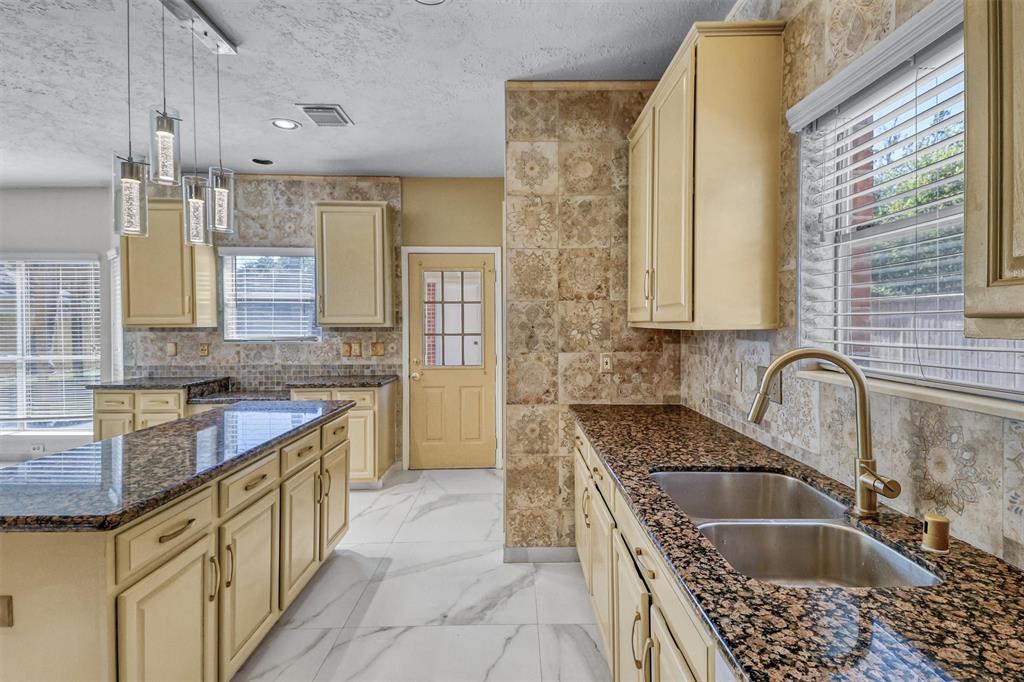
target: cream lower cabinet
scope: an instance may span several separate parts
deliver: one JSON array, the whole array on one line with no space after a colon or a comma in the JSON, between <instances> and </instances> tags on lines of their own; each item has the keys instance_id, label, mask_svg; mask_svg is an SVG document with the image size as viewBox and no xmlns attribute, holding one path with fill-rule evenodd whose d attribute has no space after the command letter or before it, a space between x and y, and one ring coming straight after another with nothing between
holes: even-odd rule
<instances>
[{"instance_id":1,"label":"cream lower cabinet","mask_svg":"<svg viewBox=\"0 0 1024 682\"><path fill-rule=\"evenodd\" d=\"M96 441L105 439L177 420L186 415L186 391L146 390L135 391L113 390L95 390L94 395L93 436Z\"/></svg>"},{"instance_id":2,"label":"cream lower cabinet","mask_svg":"<svg viewBox=\"0 0 1024 682\"><path fill-rule=\"evenodd\" d=\"M281 486L282 507L281 530L282 553L281 560L281 590L280 594L281 610L288 607L319 567L320 549L320 508L322 481L319 462L312 462Z\"/></svg>"},{"instance_id":3,"label":"cream lower cabinet","mask_svg":"<svg viewBox=\"0 0 1024 682\"><path fill-rule=\"evenodd\" d=\"M223 586L220 598L220 613L219 662L222 679L229 679L237 671L274 624L278 611L280 546L279 541L279 491L275 489L223 524L219 531L219 555L223 573Z\"/></svg>"},{"instance_id":4,"label":"cream lower cabinet","mask_svg":"<svg viewBox=\"0 0 1024 682\"><path fill-rule=\"evenodd\" d=\"M290 389L291 400L352 400L357 404L348 414L350 450L348 457L349 463L349 482L359 487L380 487L381 480L396 460L395 424L397 381L379 387L353 389L331 388L303 389Z\"/></svg>"},{"instance_id":5,"label":"cream lower cabinet","mask_svg":"<svg viewBox=\"0 0 1024 682\"><path fill-rule=\"evenodd\" d=\"M132 412L94 413L94 440L98 441L112 438L119 435L123 435L134 431L134 415Z\"/></svg>"},{"instance_id":6,"label":"cream lower cabinet","mask_svg":"<svg viewBox=\"0 0 1024 682\"><path fill-rule=\"evenodd\" d=\"M778 326L778 216L780 153L779 121L782 115L782 22L699 22L692 28L647 102L629 135L628 321L633 326L685 329L770 329Z\"/></svg>"},{"instance_id":7,"label":"cream lower cabinet","mask_svg":"<svg viewBox=\"0 0 1024 682\"><path fill-rule=\"evenodd\" d=\"M589 479L589 470L582 454L577 451L574 457L574 476L575 516L575 537L577 551L588 593L591 591L591 566L590 539L591 525L589 508L590 502Z\"/></svg>"},{"instance_id":8,"label":"cream lower cabinet","mask_svg":"<svg viewBox=\"0 0 1024 682\"><path fill-rule=\"evenodd\" d=\"M215 682L218 678L216 653L217 601L220 573L213 534L209 534L117 596L118 643L118 676L120 680L191 680Z\"/></svg>"},{"instance_id":9,"label":"cream lower cabinet","mask_svg":"<svg viewBox=\"0 0 1024 682\"><path fill-rule=\"evenodd\" d=\"M348 489L350 443L343 443L325 455L322 460L322 477L324 489L321 511L320 556L324 560L347 531L349 517L347 487Z\"/></svg>"},{"instance_id":10,"label":"cream lower cabinet","mask_svg":"<svg viewBox=\"0 0 1024 682\"><path fill-rule=\"evenodd\" d=\"M603 640L615 682L692 681L715 682L717 647L695 608L683 593L670 569L615 486L609 473L577 427L576 484L584 490L576 496L576 520L583 523L583 529L577 528L577 538L584 543L580 558L584 574L589 576L589 588L596 621Z\"/></svg>"}]
</instances>

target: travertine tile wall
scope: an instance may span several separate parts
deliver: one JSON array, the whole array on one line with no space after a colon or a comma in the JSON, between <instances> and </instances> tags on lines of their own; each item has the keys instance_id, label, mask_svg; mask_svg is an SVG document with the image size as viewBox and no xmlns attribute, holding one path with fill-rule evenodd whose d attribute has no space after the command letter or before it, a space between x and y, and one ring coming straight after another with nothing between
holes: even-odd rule
<instances>
[{"instance_id":1,"label":"travertine tile wall","mask_svg":"<svg viewBox=\"0 0 1024 682\"><path fill-rule=\"evenodd\" d=\"M596 83L565 89L541 83L509 84L506 94L506 352L506 546L511 547L556 547L573 545L573 474L567 405L574 403L648 403L679 402L679 333L633 329L626 326L627 156L626 136L651 91L651 84ZM610 353L614 367L609 374L600 371L600 353Z\"/></svg>"},{"instance_id":2,"label":"travertine tile wall","mask_svg":"<svg viewBox=\"0 0 1024 682\"><path fill-rule=\"evenodd\" d=\"M1024 422L876 393L871 400L876 455L882 472L896 477L904 486L903 494L890 505L917 516L934 509L951 517L953 534L1024 568ZM852 484L855 435L852 394L849 389L796 378L792 369L783 375L784 405L770 409L763 427L754 427L743 419L756 382L756 368L796 344L797 139L782 126L784 157L782 170L781 327L777 332L689 333L682 334L681 389L682 403L794 457L847 484ZM927 4L925 0L740 0L730 17L737 19L782 18L789 22L785 32L784 98L787 109Z\"/></svg>"}]
</instances>

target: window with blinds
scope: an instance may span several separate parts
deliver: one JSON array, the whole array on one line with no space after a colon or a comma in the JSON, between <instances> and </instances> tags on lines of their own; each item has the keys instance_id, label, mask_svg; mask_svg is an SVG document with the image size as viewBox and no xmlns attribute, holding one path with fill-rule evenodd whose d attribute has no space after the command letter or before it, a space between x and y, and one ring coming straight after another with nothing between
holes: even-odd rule
<instances>
[{"instance_id":1,"label":"window with blinds","mask_svg":"<svg viewBox=\"0 0 1024 682\"><path fill-rule=\"evenodd\" d=\"M0 424L6 430L29 428L55 428L91 424L92 392L84 387L101 379L101 298L100 267L97 261L26 260L0 260Z\"/></svg>"},{"instance_id":2,"label":"window with blinds","mask_svg":"<svg viewBox=\"0 0 1024 682\"><path fill-rule=\"evenodd\" d=\"M312 256L260 254L256 255L231 255L222 257L224 336L226 341L307 340L320 338L320 329L316 326L315 307L315 262Z\"/></svg>"},{"instance_id":3,"label":"window with blinds","mask_svg":"<svg viewBox=\"0 0 1024 682\"><path fill-rule=\"evenodd\" d=\"M903 381L1020 398L1012 394L1024 390L1024 345L1014 341L967 339L963 333L964 64L962 30L955 31L877 84L819 120L802 134L801 329L804 342L848 354L869 374Z\"/></svg>"}]
</instances>

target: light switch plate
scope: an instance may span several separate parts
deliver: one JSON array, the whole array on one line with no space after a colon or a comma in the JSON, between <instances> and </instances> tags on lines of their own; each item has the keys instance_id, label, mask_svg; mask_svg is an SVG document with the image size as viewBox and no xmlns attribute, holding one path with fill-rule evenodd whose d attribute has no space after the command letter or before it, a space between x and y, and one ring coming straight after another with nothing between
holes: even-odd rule
<instances>
[{"instance_id":1,"label":"light switch plate","mask_svg":"<svg viewBox=\"0 0 1024 682\"><path fill-rule=\"evenodd\" d=\"M383 356L385 353L385 345L383 342L375 341L370 343L370 355L376 357Z\"/></svg>"},{"instance_id":2,"label":"light switch plate","mask_svg":"<svg viewBox=\"0 0 1024 682\"><path fill-rule=\"evenodd\" d=\"M198 349L198 355L201 357L208 357L210 354L210 350L209 343L200 343Z\"/></svg>"},{"instance_id":3,"label":"light switch plate","mask_svg":"<svg viewBox=\"0 0 1024 682\"><path fill-rule=\"evenodd\" d=\"M360 357L363 355L361 342L351 342L351 355L354 357Z\"/></svg>"},{"instance_id":4,"label":"light switch plate","mask_svg":"<svg viewBox=\"0 0 1024 682\"><path fill-rule=\"evenodd\" d=\"M601 373L612 373L612 357L611 353L601 353L600 358L601 369Z\"/></svg>"},{"instance_id":5,"label":"light switch plate","mask_svg":"<svg viewBox=\"0 0 1024 682\"><path fill-rule=\"evenodd\" d=\"M342 342L340 353L341 357L350 357L352 354L352 345L347 342Z\"/></svg>"},{"instance_id":6,"label":"light switch plate","mask_svg":"<svg viewBox=\"0 0 1024 682\"><path fill-rule=\"evenodd\" d=\"M165 349L166 355L172 357L177 355L177 343L172 341L165 343Z\"/></svg>"}]
</instances>

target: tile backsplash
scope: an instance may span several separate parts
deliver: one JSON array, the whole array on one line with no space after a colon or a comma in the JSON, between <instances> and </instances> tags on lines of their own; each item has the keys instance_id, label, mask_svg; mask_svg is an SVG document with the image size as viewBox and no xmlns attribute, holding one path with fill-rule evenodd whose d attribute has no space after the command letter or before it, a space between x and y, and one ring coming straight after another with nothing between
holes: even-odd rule
<instances>
[{"instance_id":1,"label":"tile backsplash","mask_svg":"<svg viewBox=\"0 0 1024 682\"><path fill-rule=\"evenodd\" d=\"M506 352L506 546L511 547L557 547L573 545L573 466L568 405L574 403L662 403L679 401L679 332L633 329L626 325L627 164L628 150L626 136L652 89L650 83L590 83L566 87L539 83L510 84L506 92ZM601 354L611 357L612 371L601 373Z\"/></svg>"},{"instance_id":2,"label":"tile backsplash","mask_svg":"<svg viewBox=\"0 0 1024 682\"><path fill-rule=\"evenodd\" d=\"M871 398L874 445L881 473L897 478L903 486L901 497L883 502L906 513L920 517L929 510L950 516L952 534L1024 568L1024 422L904 398L874 393ZM780 252L781 328L772 332L682 333L680 393L684 404L851 485L856 444L853 399L849 388L798 378L793 367L783 373L784 405L771 407L763 426L750 425L744 418L756 385L756 369L797 344L797 138L782 125L783 153ZM789 108L927 4L924 0L740 0L730 15L730 19L784 19L788 22L784 37L784 106Z\"/></svg>"}]
</instances>

